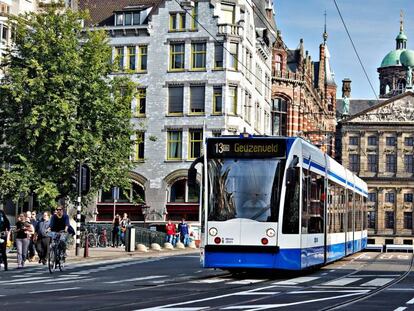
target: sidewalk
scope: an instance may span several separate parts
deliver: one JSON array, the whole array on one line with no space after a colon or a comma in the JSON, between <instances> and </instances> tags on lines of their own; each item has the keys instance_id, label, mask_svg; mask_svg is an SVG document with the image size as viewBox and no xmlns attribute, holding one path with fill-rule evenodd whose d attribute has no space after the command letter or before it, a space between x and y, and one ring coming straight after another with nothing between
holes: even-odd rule
<instances>
[{"instance_id":1,"label":"sidewalk","mask_svg":"<svg viewBox=\"0 0 414 311\"><path fill-rule=\"evenodd\" d=\"M66 260L67 263L80 263L84 262L91 263L95 261L116 260L127 260L132 259L162 257L186 254L199 255L199 249L190 248L169 250L164 248L159 251L151 250L147 252L138 251L130 252L126 252L124 247L114 248L110 247L104 248L89 248L89 256L84 258L84 249L80 248L79 256L75 256L75 248L68 250L68 256ZM17 267L17 255L14 251L13 253L8 253L8 258L9 268L13 269ZM27 267L40 265L37 263L38 258L36 254L34 262L26 262Z\"/></svg>"}]
</instances>

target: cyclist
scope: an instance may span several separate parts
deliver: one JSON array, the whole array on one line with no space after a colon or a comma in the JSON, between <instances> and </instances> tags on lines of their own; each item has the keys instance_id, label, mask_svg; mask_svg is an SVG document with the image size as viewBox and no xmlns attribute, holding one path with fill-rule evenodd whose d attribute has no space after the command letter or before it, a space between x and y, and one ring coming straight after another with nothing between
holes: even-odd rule
<instances>
[{"instance_id":1,"label":"cyclist","mask_svg":"<svg viewBox=\"0 0 414 311\"><path fill-rule=\"evenodd\" d=\"M51 235L52 239L53 239L55 235L59 233L60 235L60 239L63 251L64 251L64 257L66 257L66 242L68 237L69 219L68 215L63 211L63 207L62 205L58 205L56 209L56 213L51 217L49 230L50 230L52 234Z\"/></svg>"},{"instance_id":2,"label":"cyclist","mask_svg":"<svg viewBox=\"0 0 414 311\"><path fill-rule=\"evenodd\" d=\"M0 259L4 266L4 270L7 271L8 269L7 256L6 249L10 236L10 223L4 211L0 209L0 249L1 259Z\"/></svg>"}]
</instances>

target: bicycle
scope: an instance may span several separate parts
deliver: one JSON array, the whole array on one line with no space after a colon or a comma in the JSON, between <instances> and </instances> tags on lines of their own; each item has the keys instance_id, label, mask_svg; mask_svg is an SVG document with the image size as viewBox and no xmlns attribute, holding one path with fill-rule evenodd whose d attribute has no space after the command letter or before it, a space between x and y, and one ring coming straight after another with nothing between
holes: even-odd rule
<instances>
[{"instance_id":1,"label":"bicycle","mask_svg":"<svg viewBox=\"0 0 414 311\"><path fill-rule=\"evenodd\" d=\"M48 260L48 268L50 273L52 274L58 267L61 272L63 270L65 262L64 250L63 245L64 242L60 240L62 232L61 232L56 233L51 235L52 239L50 246L50 248Z\"/></svg>"}]
</instances>

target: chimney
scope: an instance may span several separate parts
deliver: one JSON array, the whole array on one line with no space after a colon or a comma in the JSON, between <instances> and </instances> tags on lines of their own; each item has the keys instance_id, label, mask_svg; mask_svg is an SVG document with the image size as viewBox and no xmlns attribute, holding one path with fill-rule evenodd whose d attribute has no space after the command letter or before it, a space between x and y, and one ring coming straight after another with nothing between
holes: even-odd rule
<instances>
[{"instance_id":1,"label":"chimney","mask_svg":"<svg viewBox=\"0 0 414 311\"><path fill-rule=\"evenodd\" d=\"M348 78L344 78L342 81L342 98L350 98L351 96L351 83L352 81Z\"/></svg>"}]
</instances>

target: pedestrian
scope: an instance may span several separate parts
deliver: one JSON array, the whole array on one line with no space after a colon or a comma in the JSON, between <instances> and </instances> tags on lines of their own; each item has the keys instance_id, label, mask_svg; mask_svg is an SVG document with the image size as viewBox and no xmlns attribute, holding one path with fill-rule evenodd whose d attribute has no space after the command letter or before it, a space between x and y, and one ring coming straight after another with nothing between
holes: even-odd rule
<instances>
[{"instance_id":1,"label":"pedestrian","mask_svg":"<svg viewBox=\"0 0 414 311\"><path fill-rule=\"evenodd\" d=\"M38 222L35 228L35 234L34 239L36 248L39 258L39 263L46 264L48 256L49 256L50 238L47 231L50 226L50 219L49 214L48 212L44 212L41 221Z\"/></svg>"},{"instance_id":2,"label":"pedestrian","mask_svg":"<svg viewBox=\"0 0 414 311\"><path fill-rule=\"evenodd\" d=\"M125 244L125 236L127 228L130 224L130 219L128 217L127 213L125 213L124 212L123 217L120 223L121 235L121 241L124 246Z\"/></svg>"},{"instance_id":3,"label":"pedestrian","mask_svg":"<svg viewBox=\"0 0 414 311\"><path fill-rule=\"evenodd\" d=\"M117 247L119 246L120 230L120 225L121 219L119 214L116 214L113 220L112 239L112 247Z\"/></svg>"},{"instance_id":4,"label":"pedestrian","mask_svg":"<svg viewBox=\"0 0 414 311\"><path fill-rule=\"evenodd\" d=\"M18 269L24 268L24 265L28 251L29 243L29 237L34 233L34 229L30 222L27 222L26 215L22 213L18 216L18 220L15 225L16 227L16 237L17 257L17 261Z\"/></svg>"},{"instance_id":5,"label":"pedestrian","mask_svg":"<svg viewBox=\"0 0 414 311\"><path fill-rule=\"evenodd\" d=\"M166 226L167 242L173 244L175 240L176 230L175 224L172 223L171 220L168 220L168 224L167 222Z\"/></svg>"},{"instance_id":6,"label":"pedestrian","mask_svg":"<svg viewBox=\"0 0 414 311\"><path fill-rule=\"evenodd\" d=\"M34 238L34 234L31 234L29 237L28 255L27 259L28 257L29 262L30 262L34 261L35 253L36 252L35 247ZM26 220L31 223L34 229L35 228L37 224L36 216L36 212L27 211L26 214Z\"/></svg>"},{"instance_id":7,"label":"pedestrian","mask_svg":"<svg viewBox=\"0 0 414 311\"><path fill-rule=\"evenodd\" d=\"M178 231L180 234L180 239L182 243L186 246L190 245L189 244L189 227L184 218L182 218L181 223L179 223L178 227Z\"/></svg>"},{"instance_id":8,"label":"pedestrian","mask_svg":"<svg viewBox=\"0 0 414 311\"><path fill-rule=\"evenodd\" d=\"M7 271L8 269L7 257L7 253L6 251L7 245L10 239L10 223L4 211L0 209L0 253L1 257L0 259L4 267L4 270Z\"/></svg>"}]
</instances>

